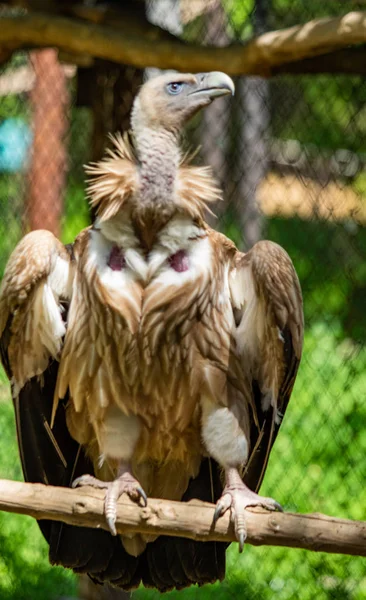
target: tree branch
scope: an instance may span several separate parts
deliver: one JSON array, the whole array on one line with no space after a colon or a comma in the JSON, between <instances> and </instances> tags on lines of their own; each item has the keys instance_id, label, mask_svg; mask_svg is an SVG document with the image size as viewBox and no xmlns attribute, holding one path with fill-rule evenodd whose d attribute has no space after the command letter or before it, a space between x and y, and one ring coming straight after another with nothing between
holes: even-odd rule
<instances>
[{"instance_id":1,"label":"tree branch","mask_svg":"<svg viewBox=\"0 0 366 600\"><path fill-rule=\"evenodd\" d=\"M301 25L282 30L266 33L255 38L244 45L233 44L223 48L205 47L195 44L186 44L154 26L142 22L141 27L134 21L132 27L127 17L118 28L87 22L79 19L62 17L51 14L34 13L0 18L0 46L6 50L33 47L55 47L71 53L88 55L141 68L150 66L165 69L176 69L182 71L199 71L222 70L232 75L254 75L270 76L272 70L282 64L291 63L366 42L366 12L361 11L348 13L342 17L317 19Z\"/></svg>"},{"instance_id":2,"label":"tree branch","mask_svg":"<svg viewBox=\"0 0 366 600\"><path fill-rule=\"evenodd\" d=\"M254 509L247 512L248 543L255 545L271 545L301 548L317 551L366 556L366 522L360 522L334 518L318 514L304 515L288 513L271 513ZM123 497L118 503L116 530L120 533L137 533L156 534L183 537L197 540L236 541L228 513L219 519L213 530L212 523L214 508L212 504L195 501L184 503L150 499L146 508L138 507L127 498ZM107 528L103 514L103 504L104 492L85 488L75 490L42 485L0 480L0 510L29 515L37 519L50 519L80 526Z\"/></svg>"}]
</instances>

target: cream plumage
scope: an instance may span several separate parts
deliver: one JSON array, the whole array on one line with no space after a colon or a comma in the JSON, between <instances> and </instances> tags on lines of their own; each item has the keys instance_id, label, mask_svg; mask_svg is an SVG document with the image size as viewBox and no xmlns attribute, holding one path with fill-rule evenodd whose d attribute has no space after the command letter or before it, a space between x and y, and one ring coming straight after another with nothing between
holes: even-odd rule
<instances>
[{"instance_id":1,"label":"cream plumage","mask_svg":"<svg viewBox=\"0 0 366 600\"><path fill-rule=\"evenodd\" d=\"M165 75L145 83L135 101L132 117L132 142L119 136L113 139L114 148L103 161L88 168L90 200L98 215L94 226L80 233L69 253L49 232L34 232L25 238L11 256L1 288L0 325L3 358L12 381L16 407L30 381L39 406L47 444L56 448L59 469L63 465L63 484L91 485L106 488L105 515L113 534L116 501L123 492L142 502L149 496L176 499L196 497L217 502L216 518L230 508L241 549L245 538L245 506L259 504L272 510L280 507L275 501L255 494L263 477L269 455L293 387L302 348L303 324L301 290L291 261L283 249L271 242L259 242L246 254L240 253L229 239L209 228L202 218L206 206L221 196L208 168L192 166L182 157L177 140L183 124L198 110L222 94L234 92L231 80L221 72L198 75ZM119 585L129 588L140 579L161 589L210 581L223 576L224 558L221 544L136 537L122 539L123 548L114 544L109 556L122 555L124 576L113 577L97 557L95 570L100 579L119 580ZM64 458L67 431L78 444L72 452L73 463ZM163 556L168 550L175 554L168 576ZM20 447L25 434L17 408ZM47 390L41 376L54 369ZM67 555L57 555L56 560L73 567ZM66 534L58 531L57 539L78 534L73 527ZM221 468L226 482L222 491L219 474ZM53 468L45 458L44 473ZM205 560L212 566L199 570ZM27 478L27 457L22 457ZM53 431L51 417L53 389ZM42 480L39 470L33 478ZM91 543L98 543L90 531ZM79 538L80 555L84 552Z\"/></svg>"}]
</instances>

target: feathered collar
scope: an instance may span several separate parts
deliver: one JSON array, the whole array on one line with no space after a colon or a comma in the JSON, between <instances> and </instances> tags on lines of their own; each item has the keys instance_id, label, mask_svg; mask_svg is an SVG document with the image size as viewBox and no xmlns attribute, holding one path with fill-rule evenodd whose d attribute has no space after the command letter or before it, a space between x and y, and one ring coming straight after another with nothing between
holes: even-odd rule
<instances>
[{"instance_id":1,"label":"feathered collar","mask_svg":"<svg viewBox=\"0 0 366 600\"><path fill-rule=\"evenodd\" d=\"M86 172L89 176L87 191L91 207L95 209L100 222L112 219L125 205L132 198L139 193L139 182L138 163L130 134L118 134L109 136L113 144L113 148L107 150L105 158L98 162L86 166ZM221 192L214 179L210 167L193 166L190 162L196 154L185 154L181 160L176 181L174 197L172 199L178 210L188 214L193 218L202 218L207 205L221 199Z\"/></svg>"}]
</instances>

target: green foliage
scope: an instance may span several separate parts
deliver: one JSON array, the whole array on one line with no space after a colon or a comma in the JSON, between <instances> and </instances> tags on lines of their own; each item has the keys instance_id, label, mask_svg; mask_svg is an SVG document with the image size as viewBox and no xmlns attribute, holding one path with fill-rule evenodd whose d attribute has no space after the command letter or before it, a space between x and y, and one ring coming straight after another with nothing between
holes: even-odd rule
<instances>
[{"instance_id":1,"label":"green foliage","mask_svg":"<svg viewBox=\"0 0 366 600\"><path fill-rule=\"evenodd\" d=\"M67 190L65 201L65 209L62 227L62 233L61 238L64 243L72 243L81 230L88 226L90 223L90 216L88 204L85 197L85 188L81 185L70 185Z\"/></svg>"},{"instance_id":2,"label":"green foliage","mask_svg":"<svg viewBox=\"0 0 366 600\"><path fill-rule=\"evenodd\" d=\"M314 160L322 149L334 150L340 148L346 148L355 152L361 151L360 140L364 139L366 131L366 121L364 117L365 90L362 84L363 78L358 76L326 75L304 76L300 79L293 76L284 76L271 80L270 85L271 103L273 107L271 125L272 133L275 138L288 139L296 139L302 144L308 145L308 158Z\"/></svg>"},{"instance_id":3,"label":"green foliage","mask_svg":"<svg viewBox=\"0 0 366 600\"><path fill-rule=\"evenodd\" d=\"M27 95L24 93L19 95L11 94L1 96L0 109L0 122L4 119L15 117L22 118L27 121L28 119L28 108ZM11 73L13 70L27 65L27 57L24 53L21 52L14 54L11 60L7 63L5 68L1 65L1 73Z\"/></svg>"},{"instance_id":4,"label":"green foliage","mask_svg":"<svg viewBox=\"0 0 366 600\"><path fill-rule=\"evenodd\" d=\"M267 226L266 237L282 245L291 256L302 284L306 322L309 325L324 319L332 328L334 333L339 340L349 336L357 342L366 343L366 317L364 309L364 301L366 293L366 271L364 258L366 254L366 229L355 226L349 227L345 224L327 223L319 221L303 221L299 219L288 220L277 218L268 221Z\"/></svg>"},{"instance_id":5,"label":"green foliage","mask_svg":"<svg viewBox=\"0 0 366 600\"><path fill-rule=\"evenodd\" d=\"M243 0L240 2L236 2L232 0L224 0L223 5L225 9L230 27L231 30L229 36L238 39L247 39L252 35L253 31L251 20L251 15L255 8L255 0Z\"/></svg>"},{"instance_id":6,"label":"green foliage","mask_svg":"<svg viewBox=\"0 0 366 600\"><path fill-rule=\"evenodd\" d=\"M9 176L0 174L0 267L0 279L1 279L8 257L15 247L22 235L22 225L18 215L21 214L22 200L22 179L17 175L13 175Z\"/></svg>"},{"instance_id":7,"label":"green foliage","mask_svg":"<svg viewBox=\"0 0 366 600\"><path fill-rule=\"evenodd\" d=\"M325 17L336 17L345 14L349 11L364 10L364 0L321 0L306 0L306 2L293 0L272 0L270 13L269 17L271 28L276 29L283 28L297 24L301 24L313 19Z\"/></svg>"}]
</instances>

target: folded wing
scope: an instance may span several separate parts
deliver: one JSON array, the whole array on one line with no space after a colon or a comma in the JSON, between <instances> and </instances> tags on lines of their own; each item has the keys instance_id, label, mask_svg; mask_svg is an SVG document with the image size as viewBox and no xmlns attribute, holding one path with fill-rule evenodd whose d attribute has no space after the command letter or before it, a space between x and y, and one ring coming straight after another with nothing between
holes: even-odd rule
<instances>
[{"instance_id":1,"label":"folded wing","mask_svg":"<svg viewBox=\"0 0 366 600\"><path fill-rule=\"evenodd\" d=\"M63 303L68 302L71 296L72 274L70 254L64 246L48 231L39 230L32 232L24 237L13 252L7 265L0 289L0 334L4 351L4 363L8 374L12 379L13 391L15 396L33 376L39 376L45 371L51 359L57 359L61 350L63 337L66 332Z\"/></svg>"},{"instance_id":2,"label":"folded wing","mask_svg":"<svg viewBox=\"0 0 366 600\"><path fill-rule=\"evenodd\" d=\"M251 454L245 469L244 480L251 489L258 490L262 481L272 447L288 404L295 380L302 350L304 324L300 284L291 260L285 251L277 244L267 241L258 242L247 254L237 253L234 266L230 275L230 288L234 313L237 326L235 334L237 346L243 367L250 372L252 384L253 399L250 438Z\"/></svg>"},{"instance_id":3,"label":"folded wing","mask_svg":"<svg viewBox=\"0 0 366 600\"><path fill-rule=\"evenodd\" d=\"M73 272L71 253L48 231L39 230L26 235L17 246L9 259L0 289L0 349L2 362L11 383L16 419L18 442L25 481L62 484L64 474L71 457L77 450L65 427L52 432L49 423L49 414L52 407L52 394L57 374L58 362L66 329L66 311L71 295ZM44 524L43 532L50 529Z\"/></svg>"}]
</instances>

